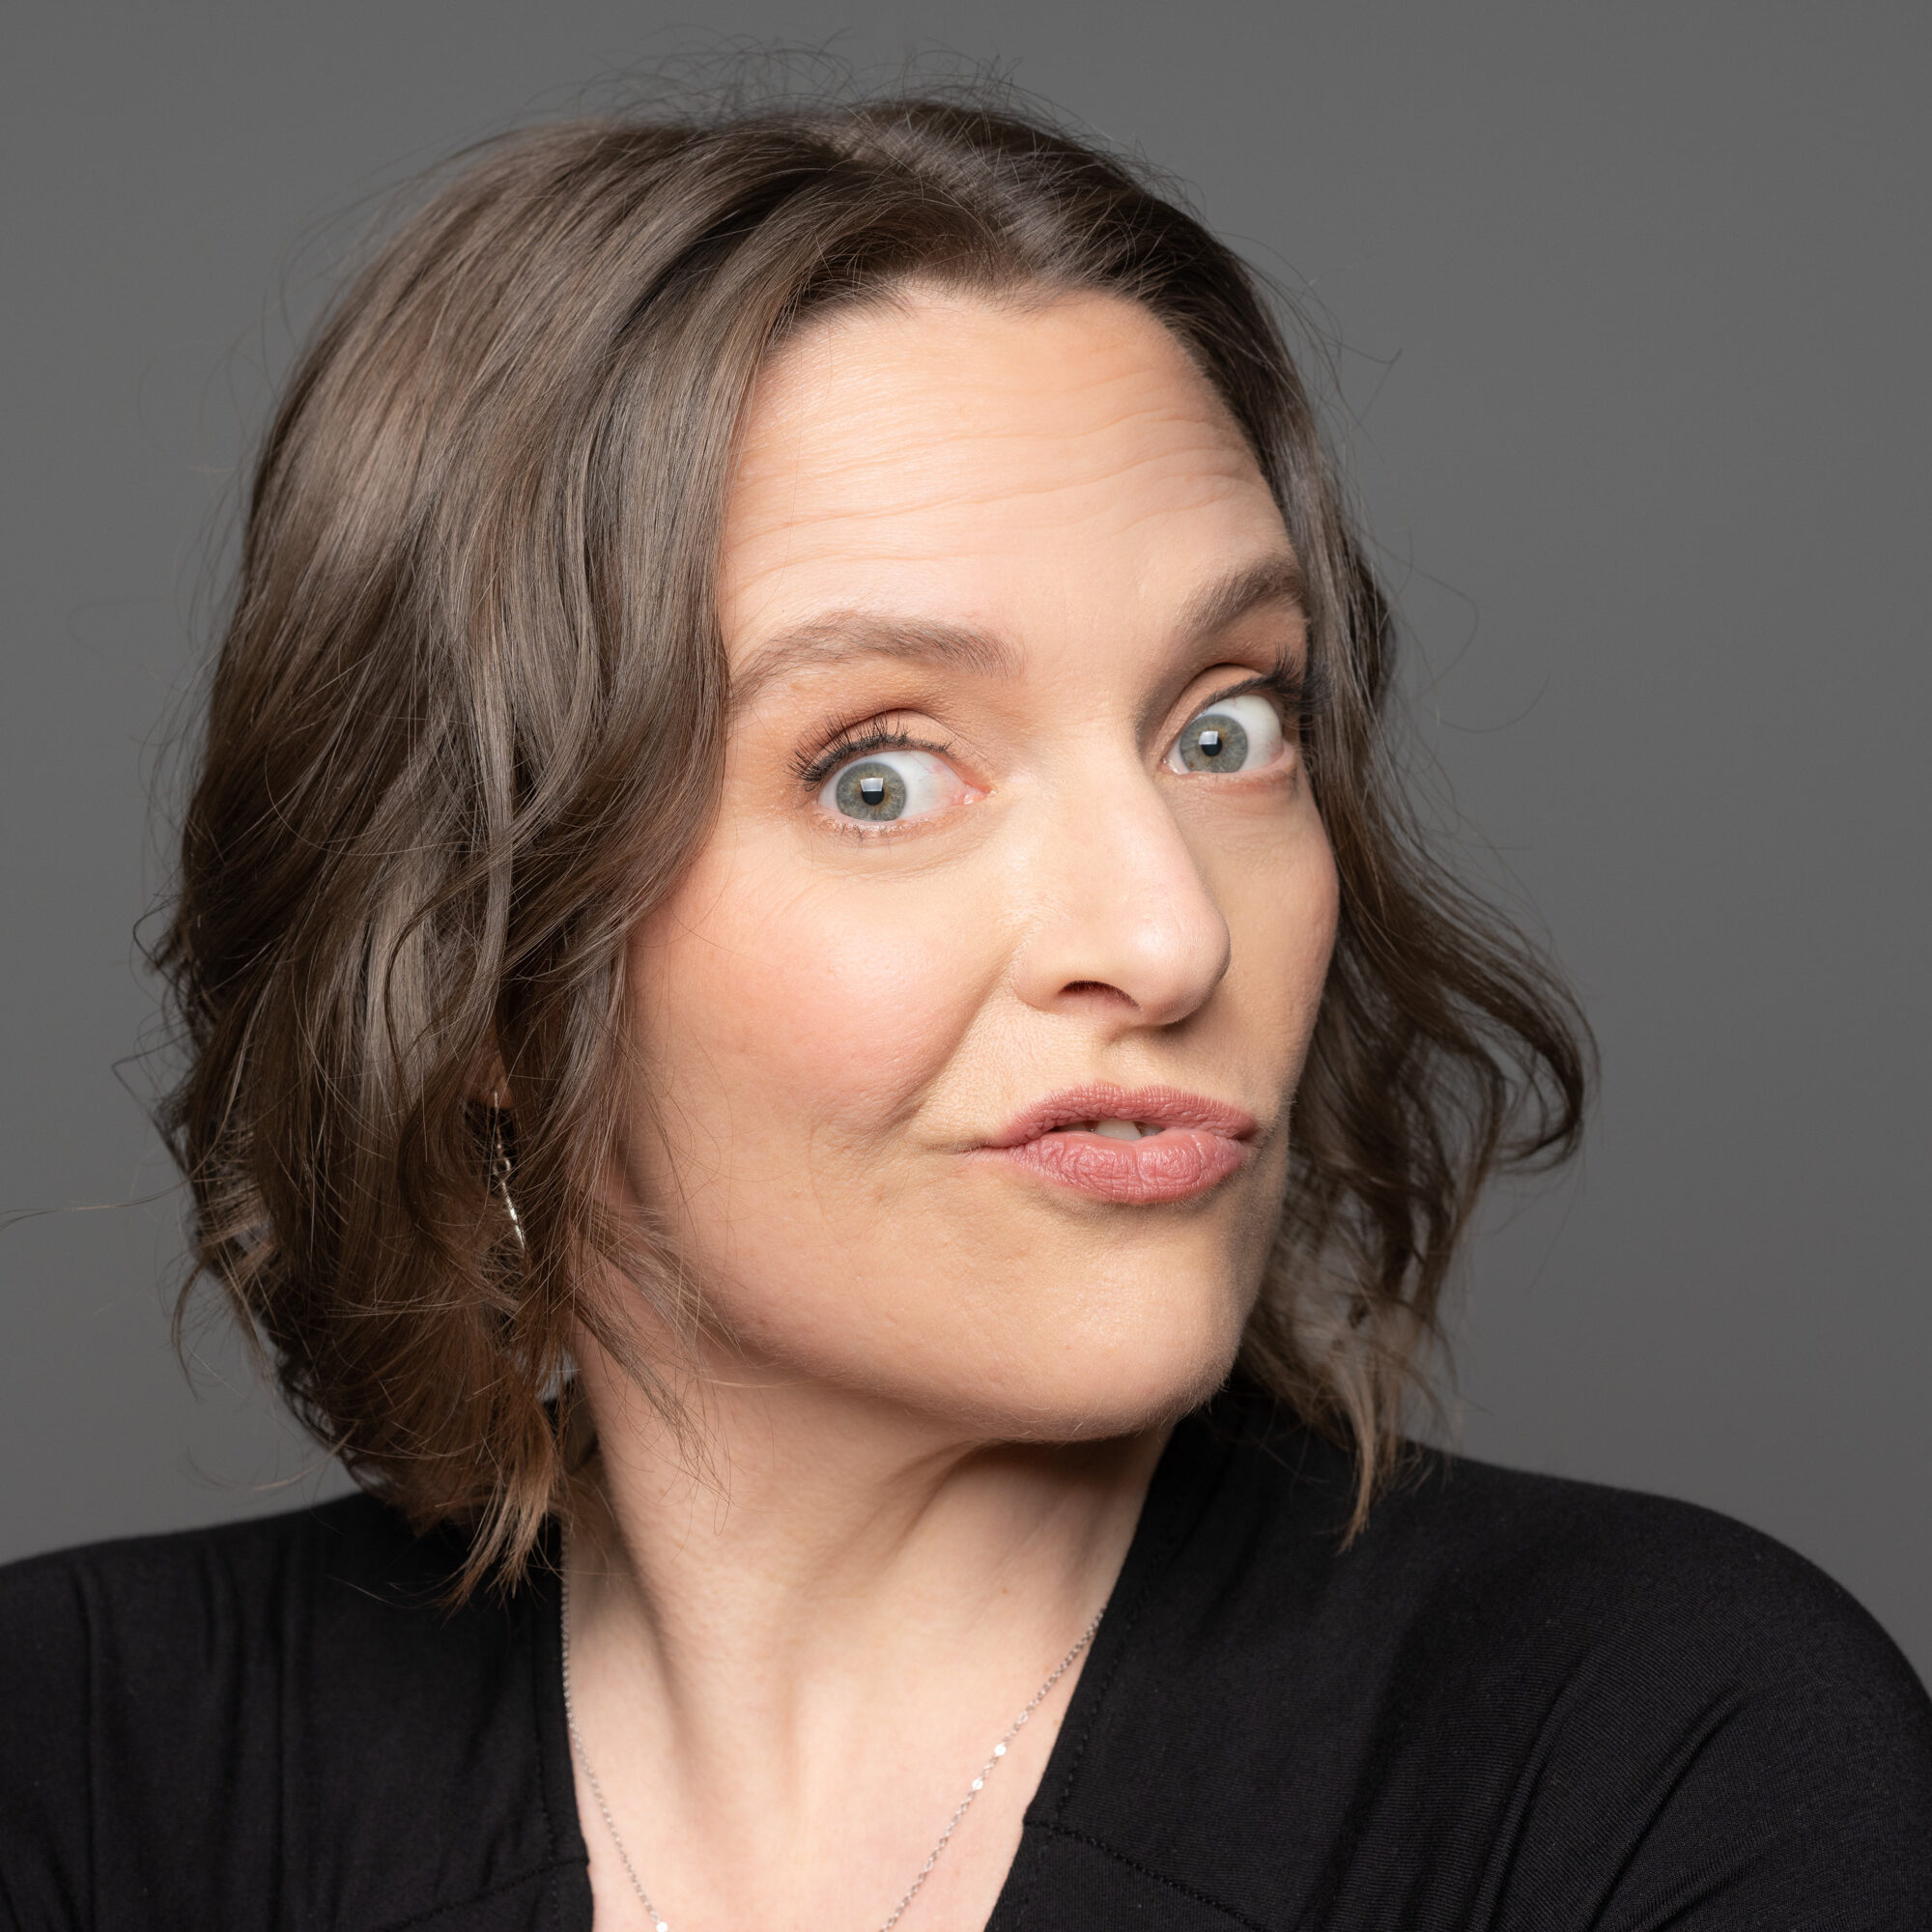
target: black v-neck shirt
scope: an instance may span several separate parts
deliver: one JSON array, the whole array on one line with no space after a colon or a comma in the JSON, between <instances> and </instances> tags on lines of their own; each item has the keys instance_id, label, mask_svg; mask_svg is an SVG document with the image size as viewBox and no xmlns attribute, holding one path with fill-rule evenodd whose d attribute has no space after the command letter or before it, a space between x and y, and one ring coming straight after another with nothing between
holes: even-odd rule
<instances>
[{"instance_id":1,"label":"black v-neck shirt","mask_svg":"<svg viewBox=\"0 0 1932 1932\"><path fill-rule=\"evenodd\" d=\"M1348 1462L1255 1398L1225 1397L1176 1430L1033 1804L989 1932L1554 1932L1586 1927L1631 1932L1923 1932L1932 1927L1932 1706L1898 1652L1847 1595L1793 1553L1724 1519L1689 1506L1428 1455L1347 1544ZM0 1570L0 1920L10 1927L588 1932L592 1905L562 1708L557 1580L542 1566L511 1600L439 1606L459 1549L359 1496L268 1520L58 1553Z\"/></svg>"}]
</instances>

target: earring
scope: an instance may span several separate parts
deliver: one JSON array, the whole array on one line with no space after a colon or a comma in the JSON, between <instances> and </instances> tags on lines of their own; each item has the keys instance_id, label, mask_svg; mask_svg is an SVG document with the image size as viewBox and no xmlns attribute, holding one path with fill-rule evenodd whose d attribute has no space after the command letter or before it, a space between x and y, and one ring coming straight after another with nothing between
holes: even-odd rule
<instances>
[{"instance_id":1,"label":"earring","mask_svg":"<svg viewBox=\"0 0 1932 1932\"><path fill-rule=\"evenodd\" d=\"M527 1243L519 1213L509 1189L509 1182L513 1169L503 1134L501 1109L495 1109L492 1114L492 1137L491 1177L501 1197L520 1250L526 1251Z\"/></svg>"}]
</instances>

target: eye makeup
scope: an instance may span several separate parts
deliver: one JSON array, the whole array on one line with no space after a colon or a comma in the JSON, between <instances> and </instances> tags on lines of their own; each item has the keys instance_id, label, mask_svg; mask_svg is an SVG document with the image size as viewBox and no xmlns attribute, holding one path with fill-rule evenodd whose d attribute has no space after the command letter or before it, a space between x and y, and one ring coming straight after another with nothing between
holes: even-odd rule
<instances>
[{"instance_id":1,"label":"eye makeup","mask_svg":"<svg viewBox=\"0 0 1932 1932\"><path fill-rule=\"evenodd\" d=\"M840 728L815 751L801 750L788 760L790 772L802 787L816 794L840 768L878 753L916 753L950 761L956 748L952 740L918 735L898 720L898 714L887 712ZM1291 741L1298 741L1307 724L1322 706L1324 685L1320 667L1302 658L1283 658L1272 669L1236 679L1195 703L1188 713L1190 719L1251 694L1267 694L1280 707L1284 729Z\"/></svg>"},{"instance_id":2,"label":"eye makeup","mask_svg":"<svg viewBox=\"0 0 1932 1932\"><path fill-rule=\"evenodd\" d=\"M954 748L950 742L938 742L915 737L888 714L840 730L831 741L814 753L801 753L790 761L792 771L802 785L815 791L838 767L854 759L884 751L916 751L946 759Z\"/></svg>"},{"instance_id":3,"label":"eye makeup","mask_svg":"<svg viewBox=\"0 0 1932 1932\"><path fill-rule=\"evenodd\" d=\"M1272 669L1234 681L1193 704L1188 713L1189 719L1246 694L1260 692L1273 696L1281 707L1284 724L1292 736L1297 736L1324 707L1326 700L1326 683L1323 667L1311 659L1284 660Z\"/></svg>"}]
</instances>

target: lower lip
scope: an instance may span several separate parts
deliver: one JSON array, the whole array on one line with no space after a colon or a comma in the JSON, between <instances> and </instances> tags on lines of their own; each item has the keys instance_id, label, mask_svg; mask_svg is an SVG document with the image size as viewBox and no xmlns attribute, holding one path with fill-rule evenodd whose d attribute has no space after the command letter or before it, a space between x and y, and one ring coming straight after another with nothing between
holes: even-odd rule
<instances>
[{"instance_id":1,"label":"lower lip","mask_svg":"<svg viewBox=\"0 0 1932 1932\"><path fill-rule=\"evenodd\" d=\"M984 1151L993 1157L1017 1163L1057 1183L1094 1199L1129 1205L1151 1205L1184 1200L1207 1193L1223 1182L1246 1163L1251 1151L1246 1143L1199 1128L1170 1128L1133 1142L1082 1131L1050 1132L1009 1148Z\"/></svg>"}]
</instances>

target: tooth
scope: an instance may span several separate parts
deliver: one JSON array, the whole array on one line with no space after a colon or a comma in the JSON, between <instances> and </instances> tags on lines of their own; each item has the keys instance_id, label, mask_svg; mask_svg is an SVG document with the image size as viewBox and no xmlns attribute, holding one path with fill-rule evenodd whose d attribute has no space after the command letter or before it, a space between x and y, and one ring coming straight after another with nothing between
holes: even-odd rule
<instances>
[{"instance_id":1,"label":"tooth","mask_svg":"<svg viewBox=\"0 0 1932 1932\"><path fill-rule=\"evenodd\" d=\"M1122 1120L1102 1120L1094 1122L1091 1130L1101 1137L1132 1141L1142 1137L1139 1125L1133 1122Z\"/></svg>"}]
</instances>

